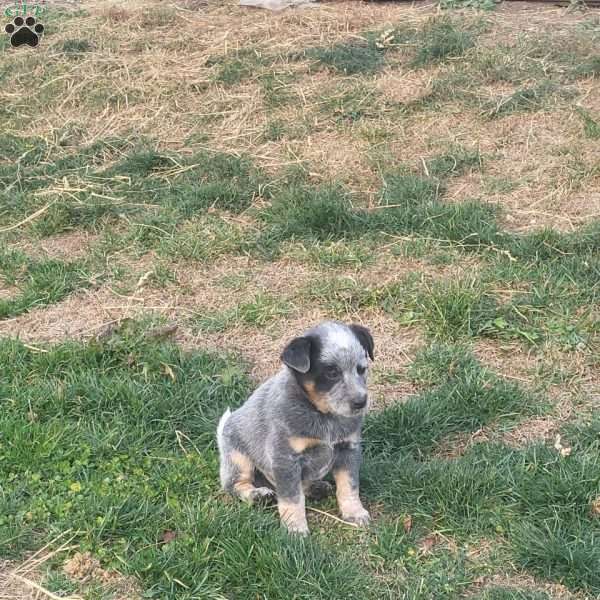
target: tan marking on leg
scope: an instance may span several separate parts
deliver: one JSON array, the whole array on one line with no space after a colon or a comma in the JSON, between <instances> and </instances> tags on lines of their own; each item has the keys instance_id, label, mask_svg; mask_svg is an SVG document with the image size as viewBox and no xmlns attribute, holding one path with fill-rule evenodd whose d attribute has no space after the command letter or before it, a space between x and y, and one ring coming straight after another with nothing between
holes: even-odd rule
<instances>
[{"instance_id":1,"label":"tan marking on leg","mask_svg":"<svg viewBox=\"0 0 600 600\"><path fill-rule=\"evenodd\" d=\"M310 381L304 383L304 388L310 401L320 412L325 413L329 413L330 409L326 394L322 394L316 391L316 387L314 382Z\"/></svg>"},{"instance_id":2,"label":"tan marking on leg","mask_svg":"<svg viewBox=\"0 0 600 600\"><path fill-rule=\"evenodd\" d=\"M341 514L345 519L363 524L369 521L369 517L368 513L364 508L360 500L358 487L353 487L351 475L347 469L341 469L333 472L334 479L336 483L336 495Z\"/></svg>"},{"instance_id":3,"label":"tan marking on leg","mask_svg":"<svg viewBox=\"0 0 600 600\"><path fill-rule=\"evenodd\" d=\"M315 438L291 436L288 441L290 446L295 452L300 453L306 450L306 449L314 447L322 443L321 439Z\"/></svg>"},{"instance_id":4,"label":"tan marking on leg","mask_svg":"<svg viewBox=\"0 0 600 600\"><path fill-rule=\"evenodd\" d=\"M253 483L254 465L250 459L245 455L234 449L230 454L230 459L239 468L239 474L236 482L233 487L239 497L245 500L252 500L252 492L255 488Z\"/></svg>"},{"instance_id":5,"label":"tan marking on leg","mask_svg":"<svg viewBox=\"0 0 600 600\"><path fill-rule=\"evenodd\" d=\"M278 501L278 509L282 523L284 524L288 531L299 533L308 533L308 526L306 518L305 503L304 495L303 494L298 502L292 502L280 499Z\"/></svg>"}]
</instances>

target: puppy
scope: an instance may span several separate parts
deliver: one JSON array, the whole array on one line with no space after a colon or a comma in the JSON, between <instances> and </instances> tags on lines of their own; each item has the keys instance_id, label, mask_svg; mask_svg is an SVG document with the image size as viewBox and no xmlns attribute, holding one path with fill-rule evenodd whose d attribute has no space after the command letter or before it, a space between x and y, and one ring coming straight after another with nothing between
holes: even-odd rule
<instances>
[{"instance_id":1,"label":"puppy","mask_svg":"<svg viewBox=\"0 0 600 600\"><path fill-rule=\"evenodd\" d=\"M361 428L368 406L367 382L368 358L373 360L374 342L369 330L359 325L347 325L334 321L326 321L289 342L281 355L282 369L258 388L240 408L232 412L228 409L221 418L217 430L217 438L220 454L220 479L224 490L250 502L276 496L280 517L289 532L308 534L304 497L321 498L331 491L331 486L321 479L332 470L336 486L337 501L343 518L360 525L366 525L370 518L359 498L359 470L361 462Z\"/></svg>"}]
</instances>

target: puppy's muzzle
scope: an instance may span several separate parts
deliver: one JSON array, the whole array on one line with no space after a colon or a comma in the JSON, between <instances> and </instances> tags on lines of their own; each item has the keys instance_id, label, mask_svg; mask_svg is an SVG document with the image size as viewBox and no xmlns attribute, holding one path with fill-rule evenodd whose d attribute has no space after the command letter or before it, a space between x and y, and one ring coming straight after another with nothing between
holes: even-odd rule
<instances>
[{"instance_id":1,"label":"puppy's muzzle","mask_svg":"<svg viewBox=\"0 0 600 600\"><path fill-rule=\"evenodd\" d=\"M366 405L368 400L368 396L366 393L355 397L351 402L351 407L355 410L359 410L363 409Z\"/></svg>"}]
</instances>

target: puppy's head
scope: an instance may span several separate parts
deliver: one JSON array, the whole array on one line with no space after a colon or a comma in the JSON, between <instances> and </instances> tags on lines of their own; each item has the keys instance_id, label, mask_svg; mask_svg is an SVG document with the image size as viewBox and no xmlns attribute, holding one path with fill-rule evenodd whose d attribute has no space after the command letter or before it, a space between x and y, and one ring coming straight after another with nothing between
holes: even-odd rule
<instances>
[{"instance_id":1,"label":"puppy's head","mask_svg":"<svg viewBox=\"0 0 600 600\"><path fill-rule=\"evenodd\" d=\"M359 325L348 325L333 321L327 321L289 342L281 356L282 361L289 368L309 399L319 411L344 416L355 416L366 412L368 403L367 385L368 359L373 359L373 339L368 329Z\"/></svg>"}]
</instances>

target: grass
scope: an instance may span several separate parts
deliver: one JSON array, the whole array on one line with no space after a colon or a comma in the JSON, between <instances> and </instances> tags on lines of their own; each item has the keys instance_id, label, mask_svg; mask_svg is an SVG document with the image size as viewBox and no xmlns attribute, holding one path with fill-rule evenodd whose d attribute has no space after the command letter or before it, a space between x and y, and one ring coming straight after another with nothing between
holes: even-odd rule
<instances>
[{"instance_id":1,"label":"grass","mask_svg":"<svg viewBox=\"0 0 600 600\"><path fill-rule=\"evenodd\" d=\"M255 49L250 48L246 48L233 53L233 55L218 56L212 57L207 60L206 66L211 67L216 66L217 68L214 78L216 82L225 86L233 86L252 76L256 68L264 63L265 59L260 52Z\"/></svg>"},{"instance_id":2,"label":"grass","mask_svg":"<svg viewBox=\"0 0 600 600\"><path fill-rule=\"evenodd\" d=\"M58 345L43 353L12 340L2 340L0 351L3 363L11 365L0 381L2 395L11 399L2 415L3 430L10 433L10 443L3 445L0 466L5 483L0 531L4 552L11 556L40 545L64 526L76 531L75 543L99 557L105 566L136 577L146 589L167 598L198 594L283 597L382 597L401 586L409 597L418 597L419 588L450 598L458 590L467 590L478 567L457 551L439 549L429 556L414 553L423 531L439 527L459 541L504 531L506 550L522 567L550 578L563 577L575 589L598 591L589 505L598 482L597 439L584 427L567 435L577 443L577 453L565 460L551 448L512 449L481 443L452 460L439 460L434 448L449 434L472 431L497 420L512 421L534 413L544 407L529 393L489 372L461 347L434 346L417 355L410 372L426 388L419 396L370 417L366 430L365 494L368 501L382 502L385 510L374 530L358 543L370 549L358 566L328 526L308 540L288 539L279 529L274 513L223 501L218 491L214 428L223 408L241 403L251 386L236 360L198 352L187 354L175 345L146 336L148 325L131 323L100 343ZM403 569L401 579L374 580L372 574L382 564ZM398 530L397 514L413 514L413 531ZM160 542L165 529L176 533L174 542ZM289 575L302 570L290 588Z\"/></svg>"},{"instance_id":3,"label":"grass","mask_svg":"<svg viewBox=\"0 0 600 600\"><path fill-rule=\"evenodd\" d=\"M590 504L595 497L600 465L596 454L597 438L576 456L566 459L549 446L537 445L517 450L494 444L477 444L455 459L423 459L423 452L447 433L459 431L475 431L489 419L526 413L532 403L522 393L487 374L463 354L440 349L434 349L417 361L417 369L426 368L427 378L434 374L442 381L430 391L406 404L387 409L371 422L367 434L373 454L372 471L368 479L371 493L386 505L400 512L408 510L430 522L433 514L435 527L471 535L504 534L509 551L519 565L545 577L559 577L567 585L594 593L599 590L595 567L599 557L593 547L598 525L590 515ZM485 398L473 397L474 406L469 406L470 386L479 377L487 378Z\"/></svg>"},{"instance_id":4,"label":"grass","mask_svg":"<svg viewBox=\"0 0 600 600\"><path fill-rule=\"evenodd\" d=\"M78 529L77 541L114 567L127 563L127 573L142 577L148 590L162 598L210 596L226 593L250 598L258 593L278 597L287 592L299 597L343 597L352 590L366 590L367 580L352 564L315 540L288 541L278 529L273 513L258 513L238 504L224 505L217 492L213 431L218 415L226 406L240 403L249 385L240 369L228 361L202 354L186 356L175 346L149 343L136 329L121 332L103 346L66 344L44 354L33 353L16 342L3 341L0 351L4 362L9 360L15 369L2 377L3 395L10 394L13 399L3 418L3 430L11 432L11 444L3 446L2 467L4 487L0 525L4 552L13 553L38 544L57 527L67 526ZM166 528L177 532L177 539L166 547L158 541ZM29 381L28 397L17 392L25 376ZM28 406L31 422L18 415L24 406ZM297 572L302 574L291 587L287 577ZM18 466L27 454L30 465L23 470Z\"/></svg>"},{"instance_id":5,"label":"grass","mask_svg":"<svg viewBox=\"0 0 600 600\"><path fill-rule=\"evenodd\" d=\"M353 41L335 44L331 47L309 49L305 54L320 64L332 70L348 75L352 75L377 72L384 64L383 52L379 50L373 41L363 40L353 40Z\"/></svg>"},{"instance_id":6,"label":"grass","mask_svg":"<svg viewBox=\"0 0 600 600\"><path fill-rule=\"evenodd\" d=\"M114 595L99 581L77 582L62 572L63 559L88 550L103 568L134 578L141 598L260 598L549 599L550 584L561 583L568 596L600 595L597 504L600 475L594 396L599 361L600 240L596 190L599 21L582 12L557 21L555 9L535 11L524 30L521 8L487 13L448 9L492 8L488 1L446 2L440 7L415 9L403 3L337 4L266 20L262 11L234 10L189 0L180 4L48 13L46 34L35 52L7 51L0 58L0 250L0 559L19 562L63 533L73 548L48 560L35 579L55 594L107 600ZM338 524L335 498L310 506L311 538L302 541L284 535L273 508L250 508L220 493L214 424L226 406L239 406L267 371L289 335L296 335L318 315L367 324L375 333L376 358L370 383L375 406L365 425L361 495L374 519L368 531ZM72 332L72 320L87 320L85 331L102 333L99 340L62 339L58 319ZM163 321L154 310L175 322L181 346L151 333ZM87 295L80 314L70 314L69 295L98 287L100 293ZM224 296L202 298L203 278L217 282ZM77 17L77 33L59 26ZM554 448L556 431L570 454ZM269 339L269 348L256 347L256 339ZM110 297L109 305L84 307Z\"/></svg>"},{"instance_id":7,"label":"grass","mask_svg":"<svg viewBox=\"0 0 600 600\"><path fill-rule=\"evenodd\" d=\"M234 325L244 324L255 327L261 328L275 319L287 316L293 311L287 301L259 292L253 298L241 303L232 309L212 314L202 314L192 319L193 325L204 331L222 331Z\"/></svg>"},{"instance_id":8,"label":"grass","mask_svg":"<svg viewBox=\"0 0 600 600\"><path fill-rule=\"evenodd\" d=\"M74 291L93 285L88 265L81 261L68 262L54 259L48 259L32 260L24 254L16 251L4 250L0 253L0 275L6 285L17 288L13 297L0 299L0 319L16 316L30 310L58 302Z\"/></svg>"},{"instance_id":9,"label":"grass","mask_svg":"<svg viewBox=\"0 0 600 600\"><path fill-rule=\"evenodd\" d=\"M71 152L58 148L48 149L37 140L17 140L10 135L0 140L5 162L0 161L0 179L5 186L2 195L4 202L0 221L10 226L19 217L23 217L43 208L43 218L33 220L32 226L38 235L47 236L79 227L100 230L106 225L130 218L145 221L160 220L176 224L201 215L214 208L237 213L244 212L263 192L263 176L249 159L218 152L200 152L185 156L160 151L140 142L132 147L124 140L108 140ZM73 193L57 194L49 205L45 204L47 189L53 189L57 180L77 182L79 186Z\"/></svg>"},{"instance_id":10,"label":"grass","mask_svg":"<svg viewBox=\"0 0 600 600\"><path fill-rule=\"evenodd\" d=\"M483 10L493 10L496 6L496 2L493 0L441 0L440 7L444 9L450 9L471 8Z\"/></svg>"},{"instance_id":11,"label":"grass","mask_svg":"<svg viewBox=\"0 0 600 600\"><path fill-rule=\"evenodd\" d=\"M600 138L600 123L591 116L587 111L581 109L577 112L581 118L583 122L583 128L584 134L587 138L595 140Z\"/></svg>"},{"instance_id":12,"label":"grass","mask_svg":"<svg viewBox=\"0 0 600 600\"><path fill-rule=\"evenodd\" d=\"M560 90L556 85L548 81L539 84L518 89L510 95L499 98L494 102L489 105L488 114L490 118L496 118L517 112L527 112L540 110L549 98L557 94L567 94L567 90Z\"/></svg>"},{"instance_id":13,"label":"grass","mask_svg":"<svg viewBox=\"0 0 600 600\"><path fill-rule=\"evenodd\" d=\"M458 145L447 152L436 156L426 161L427 175L440 178L455 175L461 175L472 170L481 170L482 166L482 157L478 149L472 150Z\"/></svg>"},{"instance_id":14,"label":"grass","mask_svg":"<svg viewBox=\"0 0 600 600\"><path fill-rule=\"evenodd\" d=\"M474 32L464 28L454 20L444 15L430 19L418 30L407 27L400 27L388 29L378 32L365 32L361 38L337 43L331 46L311 48L305 51L304 55L332 71L346 75L374 74L381 70L386 64L389 54L394 51L404 50L406 45L418 47L410 65L417 68L461 56L470 48L474 46L475 40Z\"/></svg>"},{"instance_id":15,"label":"grass","mask_svg":"<svg viewBox=\"0 0 600 600\"><path fill-rule=\"evenodd\" d=\"M431 63L462 56L466 51L474 46L475 38L472 32L463 28L447 16L443 16L428 21L423 28L419 38L419 46L412 62L412 67L422 67Z\"/></svg>"}]
</instances>

